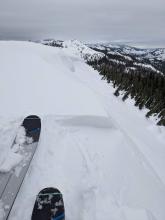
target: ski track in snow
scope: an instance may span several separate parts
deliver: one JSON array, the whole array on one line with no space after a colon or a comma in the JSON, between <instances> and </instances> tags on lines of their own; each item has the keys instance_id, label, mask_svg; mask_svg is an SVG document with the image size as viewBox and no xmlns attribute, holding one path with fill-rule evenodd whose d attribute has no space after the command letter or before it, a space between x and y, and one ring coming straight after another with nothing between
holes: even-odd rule
<instances>
[{"instance_id":1,"label":"ski track in snow","mask_svg":"<svg viewBox=\"0 0 165 220\"><path fill-rule=\"evenodd\" d=\"M47 88L43 95L44 105L40 94L40 98L36 104L36 95L33 101L34 107L30 106L29 113L34 111L40 115L42 119L42 124L41 135L38 147L23 184L13 207L9 220L30 220L35 198L37 194L42 188L50 186L59 188L63 192L66 211L66 220L160 220L165 220L165 214L164 208L165 200L165 187L164 160L165 156L164 141L164 129L157 128L151 121L144 118L144 112L141 112L134 107L130 101L124 103L118 98L114 97L112 86L103 81L97 72L70 53L67 49L60 50L39 45L29 44L34 55L32 63L37 60L35 71L41 71L40 86L37 86L38 89L37 94L41 93L42 83L46 81L49 85L49 80L38 66L41 62L45 70L48 65L49 75L56 74L51 83L51 89ZM12 142L21 119L17 117L11 116L12 120L5 120L2 116L0 119L0 140L2 144L0 147L1 153L4 149L4 154L0 156L0 163L7 154L6 146L10 146ZM30 93L25 93L26 98L33 94L35 86L35 82ZM19 117L25 114L25 109L21 108ZM66 86L66 92L60 88L60 84ZM17 47L21 50L21 43L18 43ZM5 112L5 107L3 106L1 114ZM14 112L17 112L17 106L14 106ZM26 55L27 46L24 50L24 55ZM5 105L4 96L2 99ZM20 103L24 103L23 98ZM8 108L11 103L7 103ZM48 96L50 100L45 99Z\"/></svg>"},{"instance_id":2,"label":"ski track in snow","mask_svg":"<svg viewBox=\"0 0 165 220\"><path fill-rule=\"evenodd\" d=\"M150 210L154 210L157 206L161 211L165 198L165 189L161 182L147 169L139 161L139 157L130 147L130 143L120 131L113 125L113 121L110 126L105 128L93 127L90 123L83 127L81 117L57 118L48 116L43 119L41 140L27 176L25 180L9 219L30 219L32 209L37 192L44 187L51 186L56 186L63 192L66 209L66 215L68 220L75 219L89 219L93 220L98 219L129 219L129 210L131 210L131 218L136 219L139 213L144 217L141 219L149 219L148 211L142 208L146 207ZM155 213L162 220L165 214L160 212ZM20 203L28 209L20 210ZM72 121L78 120L75 126ZM149 182L151 186L147 189ZM156 201L151 201L153 197ZM72 204L76 204L74 208Z\"/></svg>"},{"instance_id":3,"label":"ski track in snow","mask_svg":"<svg viewBox=\"0 0 165 220\"><path fill-rule=\"evenodd\" d=\"M108 116L118 128L130 141L130 145L134 146L135 150L143 157L151 163L153 171L158 178L165 183L164 162L165 151L164 146L164 137L159 139L156 135L152 136L154 131L159 130L158 126L156 130L145 117L144 119L144 114L140 112L137 108L133 107L132 110L134 111L129 112L130 105L124 105L126 104L115 98L117 97L111 95L110 92L112 93L115 91L109 85L102 82L100 76L88 75L84 71L83 75L81 71L80 74L74 76L78 81L81 80L87 86L95 92L98 97ZM129 113L129 120L121 114L121 109L122 107L123 114L126 115ZM141 126L143 123L145 130L141 130ZM153 170L156 169L156 172Z\"/></svg>"}]
</instances>

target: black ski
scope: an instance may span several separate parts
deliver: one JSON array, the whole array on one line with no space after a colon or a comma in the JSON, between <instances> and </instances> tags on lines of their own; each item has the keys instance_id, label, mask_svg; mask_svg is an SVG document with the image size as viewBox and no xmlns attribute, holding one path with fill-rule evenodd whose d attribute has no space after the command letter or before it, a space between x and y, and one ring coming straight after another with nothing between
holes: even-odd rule
<instances>
[{"instance_id":1,"label":"black ski","mask_svg":"<svg viewBox=\"0 0 165 220\"><path fill-rule=\"evenodd\" d=\"M39 117L34 115L32 115L25 118L21 126L23 126L26 134L25 137L25 142L21 145L21 149L23 149L23 151L24 155L28 155L23 162L24 164L23 165L19 164L19 174L15 172L16 167L6 173L0 173L0 199L5 209L5 213L2 220L6 220L7 219L9 215L13 205L26 174L37 147L40 135L41 125L41 121ZM15 139L13 144L11 148L16 144L16 139Z\"/></svg>"},{"instance_id":2,"label":"black ski","mask_svg":"<svg viewBox=\"0 0 165 220\"><path fill-rule=\"evenodd\" d=\"M65 215L63 198L61 193L58 189L54 188L46 188L42 190L41 190L37 196L34 206L31 220L65 220Z\"/></svg>"}]
</instances>

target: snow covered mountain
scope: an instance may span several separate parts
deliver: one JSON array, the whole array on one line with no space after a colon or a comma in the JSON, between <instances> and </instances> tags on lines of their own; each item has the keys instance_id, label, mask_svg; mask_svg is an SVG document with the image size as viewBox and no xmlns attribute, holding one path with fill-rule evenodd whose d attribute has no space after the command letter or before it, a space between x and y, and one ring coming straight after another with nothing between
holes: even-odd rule
<instances>
[{"instance_id":1,"label":"snow covered mountain","mask_svg":"<svg viewBox=\"0 0 165 220\"><path fill-rule=\"evenodd\" d=\"M136 68L137 65L142 67L151 69L156 72L160 73L161 72L165 74L165 48L148 49L132 47L131 46L123 45L117 44L119 45L110 44L104 43L106 44L88 44L88 46L94 50L101 52L103 52L109 55L109 57L112 57L116 55L116 59L121 58L126 61L126 65L131 65L130 67ZM128 61L132 61L132 65L131 62Z\"/></svg>"},{"instance_id":2,"label":"snow covered mountain","mask_svg":"<svg viewBox=\"0 0 165 220\"><path fill-rule=\"evenodd\" d=\"M93 60L97 59L98 60L104 57L104 53L98 52L90 48L81 42L77 40L71 40L65 41L55 40L47 39L49 40L44 40L39 42L42 43L46 45L58 47L67 48L71 51L76 55L81 57L82 58L86 60Z\"/></svg>"},{"instance_id":3,"label":"snow covered mountain","mask_svg":"<svg viewBox=\"0 0 165 220\"><path fill-rule=\"evenodd\" d=\"M81 57L87 61L96 60L102 59L106 54L106 56L108 55L111 62L114 62L119 64L125 66L125 71L127 72L130 70L141 68L148 70L151 70L157 73L160 73L165 74L165 48L149 49L143 49L129 46L125 45L104 43L92 44L84 44L79 41L75 40L63 41L51 39L47 39L39 42L42 43L46 45L57 47L69 48L72 52Z\"/></svg>"},{"instance_id":4,"label":"snow covered mountain","mask_svg":"<svg viewBox=\"0 0 165 220\"><path fill-rule=\"evenodd\" d=\"M126 45L115 44L111 44L105 43L104 44L100 43L101 44L88 44L88 46L94 49L98 49L103 50L107 49L110 54L112 51L120 54L135 55L140 57L144 57L153 60L151 59L155 59L165 61L165 48L147 49L134 47Z\"/></svg>"},{"instance_id":5,"label":"snow covered mountain","mask_svg":"<svg viewBox=\"0 0 165 220\"><path fill-rule=\"evenodd\" d=\"M145 110L140 112L134 106L131 99L124 102L113 95L114 89L112 85L102 80L98 72L85 63L83 59L75 53L76 49L72 50L73 46L67 43L65 48L50 47L40 44L29 42L0 41L0 162L0 169L11 151L10 147L17 132L19 125L24 117L30 114L39 115L42 120L41 138L37 150L9 217L8 220L29 220L37 193L44 187L52 186L60 189L63 193L67 220L137 220L165 220L165 175L164 171L165 163L165 151L164 144L165 132L164 127L157 127L152 120L144 118ZM0 201L0 219L4 218L3 213L8 206ZM86 53L87 48L80 46L82 53Z\"/></svg>"}]
</instances>

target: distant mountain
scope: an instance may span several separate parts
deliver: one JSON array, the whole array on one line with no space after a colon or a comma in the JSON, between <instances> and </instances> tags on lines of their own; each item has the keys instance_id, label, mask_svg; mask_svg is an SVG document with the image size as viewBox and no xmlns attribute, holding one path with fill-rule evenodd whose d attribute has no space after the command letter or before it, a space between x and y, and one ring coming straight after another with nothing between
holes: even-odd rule
<instances>
[{"instance_id":1,"label":"distant mountain","mask_svg":"<svg viewBox=\"0 0 165 220\"><path fill-rule=\"evenodd\" d=\"M113 45L95 44L93 45L87 45L92 49L105 54L105 57L97 61L88 61L89 66L90 65L100 73L107 82L112 84L115 89L114 96L122 96L122 100L124 101L129 98L134 99L135 105L140 109L146 108L150 110L147 112L146 117L150 117L152 115L157 116L158 121L157 125L165 125L165 104L164 100L165 94L165 49L157 48L159 49L141 49L133 47L122 45Z\"/></svg>"},{"instance_id":2,"label":"distant mountain","mask_svg":"<svg viewBox=\"0 0 165 220\"><path fill-rule=\"evenodd\" d=\"M79 56L87 61L99 60L106 56L109 60L111 63L115 63L121 66L125 66L125 72L127 72L141 68L149 70L151 70L158 73L165 74L165 48L147 49L138 48L125 45L115 44L106 43L88 44L84 44L81 42L77 40L72 40L64 41L51 39L48 39L40 41L41 44L57 47L67 48L73 52L75 54Z\"/></svg>"},{"instance_id":3,"label":"distant mountain","mask_svg":"<svg viewBox=\"0 0 165 220\"><path fill-rule=\"evenodd\" d=\"M103 43L99 44L99 43L97 44L88 44L88 46L94 49L104 50L107 49L109 53L114 52L121 54L134 55L145 58L152 60L155 59L163 61L165 61L165 48L146 49L142 48L132 47L127 45L113 44Z\"/></svg>"},{"instance_id":4,"label":"distant mountain","mask_svg":"<svg viewBox=\"0 0 165 220\"><path fill-rule=\"evenodd\" d=\"M94 50L101 52L104 52L109 58L113 60L114 56L116 60L125 62L123 65L125 65L132 68L137 68L137 66L141 66L144 68L152 69L153 71L165 74L165 48L148 49L140 48L133 47L125 45L120 45L104 43L99 43L101 44L88 44L88 46Z\"/></svg>"}]
</instances>

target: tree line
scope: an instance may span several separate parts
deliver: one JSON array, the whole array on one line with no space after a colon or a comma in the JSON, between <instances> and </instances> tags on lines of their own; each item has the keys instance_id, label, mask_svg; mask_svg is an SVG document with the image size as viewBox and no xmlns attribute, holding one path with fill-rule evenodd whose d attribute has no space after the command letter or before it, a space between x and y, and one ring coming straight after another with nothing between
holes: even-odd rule
<instances>
[{"instance_id":1,"label":"tree line","mask_svg":"<svg viewBox=\"0 0 165 220\"><path fill-rule=\"evenodd\" d=\"M129 97L135 100L135 106L137 106L141 109L146 108L149 110L146 115L147 118L153 115L157 116L158 120L157 124L160 125L165 126L165 75L156 72L151 69L144 68L143 66L138 66L135 68L128 68L130 67L122 64L124 63L116 62L116 63L107 56L106 56L98 60L88 60L87 63L97 70L103 76L102 79L106 79L108 83L112 83L115 89L114 96L118 96L122 93L122 100L125 101Z\"/></svg>"}]
</instances>

